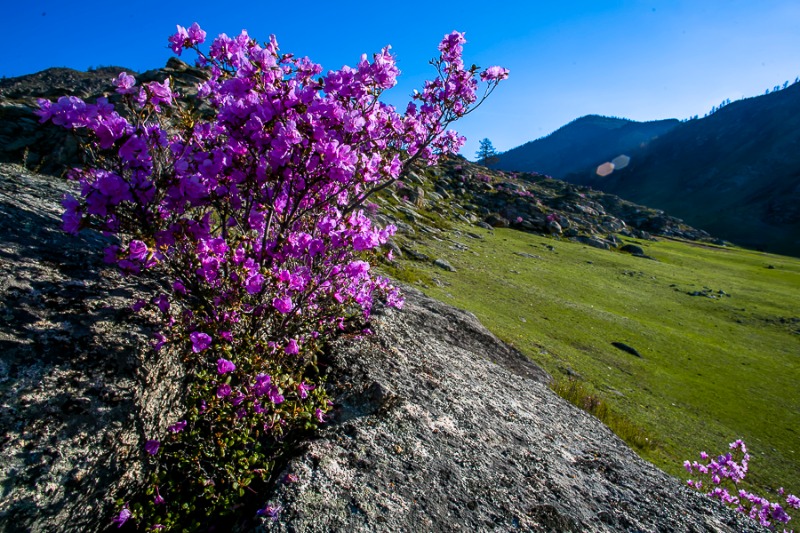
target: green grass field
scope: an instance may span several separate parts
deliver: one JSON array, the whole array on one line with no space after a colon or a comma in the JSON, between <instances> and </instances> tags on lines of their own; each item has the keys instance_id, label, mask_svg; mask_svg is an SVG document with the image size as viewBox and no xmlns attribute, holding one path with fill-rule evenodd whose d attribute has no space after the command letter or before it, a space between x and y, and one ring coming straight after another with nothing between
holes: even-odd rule
<instances>
[{"instance_id":1,"label":"green grass field","mask_svg":"<svg viewBox=\"0 0 800 533\"><path fill-rule=\"evenodd\" d=\"M686 479L681 461L698 459L698 451L722 452L733 439L743 438L752 452L750 483L761 490L782 486L800 495L800 284L800 260L737 249L665 240L657 242L626 240L641 245L653 260L506 229L491 231L456 224L449 230L408 244L433 258L446 259L458 272L448 272L429 263L403 259L387 272L454 306L473 311L490 330L541 365L561 383L570 377L604 400L609 410L629 427L641 428L650 445L638 443L622 432L642 456L668 472ZM611 342L623 342L639 351L641 358L614 347ZM687 294L704 291L715 298ZM478 233L483 239L470 238L466 232Z\"/></svg>"}]
</instances>

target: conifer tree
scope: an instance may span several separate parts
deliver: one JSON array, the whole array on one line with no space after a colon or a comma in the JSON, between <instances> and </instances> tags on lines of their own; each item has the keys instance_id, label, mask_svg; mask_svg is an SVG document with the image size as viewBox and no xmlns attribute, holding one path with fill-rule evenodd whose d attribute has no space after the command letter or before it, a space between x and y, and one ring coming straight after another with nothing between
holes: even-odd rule
<instances>
[{"instance_id":1,"label":"conifer tree","mask_svg":"<svg viewBox=\"0 0 800 533\"><path fill-rule=\"evenodd\" d=\"M498 162L498 153L493 146L491 141L486 137L479 142L479 148L476 154L477 160L487 166Z\"/></svg>"}]
</instances>

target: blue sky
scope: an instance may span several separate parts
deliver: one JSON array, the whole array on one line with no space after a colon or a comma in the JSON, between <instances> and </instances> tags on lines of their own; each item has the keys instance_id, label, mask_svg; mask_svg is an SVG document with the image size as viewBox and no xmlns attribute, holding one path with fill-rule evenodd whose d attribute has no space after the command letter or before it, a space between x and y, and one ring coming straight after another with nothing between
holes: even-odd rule
<instances>
[{"instance_id":1,"label":"blue sky","mask_svg":"<svg viewBox=\"0 0 800 533\"><path fill-rule=\"evenodd\" d=\"M18 76L53 66L66 66L83 70L91 66L120 65L139 71L162 66L171 54L165 43L177 23L187 26L196 20L212 37L222 32L232 35L244 28L260 41L275 33L283 51L308 56L326 69L355 64L362 53L372 53L391 43L403 75L386 99L399 106L408 101L408 95L432 73L427 61L436 55L436 45L443 35L455 29L466 32L465 61L485 67L497 64L510 69L512 75L478 111L458 123L457 129L469 139L462 153L472 159L480 139L488 137L499 151L506 150L547 134L578 117L590 113L644 120L702 115L723 100L763 94L766 89L800 76L800 3L795 0L726 1L680 0L673 1L451 2L230 2L58 2L32 0L9 3L0 22L0 33L7 44L0 66L0 76Z\"/></svg>"}]
</instances>

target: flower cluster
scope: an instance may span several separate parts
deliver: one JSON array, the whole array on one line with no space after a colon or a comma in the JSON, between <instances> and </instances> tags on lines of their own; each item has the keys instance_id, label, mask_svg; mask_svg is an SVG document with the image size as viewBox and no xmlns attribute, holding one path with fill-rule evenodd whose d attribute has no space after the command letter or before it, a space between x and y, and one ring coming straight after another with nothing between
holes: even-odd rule
<instances>
[{"instance_id":1,"label":"flower cluster","mask_svg":"<svg viewBox=\"0 0 800 533\"><path fill-rule=\"evenodd\" d=\"M745 490L735 490L736 485L743 481L748 471L750 456L744 443L741 439L728 444L731 451L712 459L706 452L700 452L700 458L707 463L685 461L684 466L689 473L695 472L706 479L706 484L701 480L688 480L686 484L700 491L708 489L707 496L714 498L757 521L763 526L773 528L778 523L787 524L791 519L784 507L765 498ZM800 509L800 498L790 494L785 499L787 508ZM782 487L778 492L780 496L785 496Z\"/></svg>"},{"instance_id":2,"label":"flower cluster","mask_svg":"<svg viewBox=\"0 0 800 533\"><path fill-rule=\"evenodd\" d=\"M153 270L166 276L171 291L131 306L137 310L152 308L163 320L153 348L173 348L181 354L188 385L184 412L162 437L148 439L144 447L153 467L147 503L127 502L114 523L135 519L154 528L189 527L197 517L230 512L253 482L267 482L271 462L290 433L328 421L330 408L316 359L329 338L370 316L374 296L382 296L389 306L401 307L403 298L390 281L374 274L371 263L394 232L394 227L375 227L361 207L370 196L398 181L411 166L435 163L443 155L456 153L464 140L447 126L476 108L508 74L500 67L465 69L462 56L463 33L446 34L432 63L438 73L401 113L379 99L384 90L394 87L399 71L388 47L350 67L327 72L307 59L280 53L274 36L261 45L244 31L234 38L221 33L204 53L201 49L207 35L196 23L187 29L179 26L168 42L175 54L191 48L208 75L193 97L178 94L170 79L138 85L134 77L122 72L114 82L122 105L118 109L102 97L92 104L73 97L39 101L41 119L74 130L84 142L88 164L67 174L78 186L78 193L64 198L63 228L72 234L89 227L121 239L106 250L106 260L130 276ZM487 85L481 99L476 94L481 81Z\"/></svg>"}]
</instances>

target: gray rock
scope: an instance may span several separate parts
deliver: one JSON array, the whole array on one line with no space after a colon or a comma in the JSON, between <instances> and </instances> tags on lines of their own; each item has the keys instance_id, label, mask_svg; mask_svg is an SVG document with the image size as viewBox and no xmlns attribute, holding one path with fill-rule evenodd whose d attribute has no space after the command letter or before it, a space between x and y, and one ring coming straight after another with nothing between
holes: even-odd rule
<instances>
[{"instance_id":1,"label":"gray rock","mask_svg":"<svg viewBox=\"0 0 800 533\"><path fill-rule=\"evenodd\" d=\"M166 352L155 358L149 347L152 324L145 315L133 315L128 306L136 300L152 298L159 286L152 282L121 277L102 262L102 249L111 242L89 230L73 237L60 231L60 197L69 190L64 180L32 174L17 165L0 164L0 308L7 312L0 324L0 343L2 347L3 385L0 389L0 429L3 451L0 455L0 531L101 531L109 527L115 498L128 499L138 483L143 482L143 447L146 436L161 433L174 421L181 366Z\"/></svg>"},{"instance_id":2,"label":"gray rock","mask_svg":"<svg viewBox=\"0 0 800 533\"><path fill-rule=\"evenodd\" d=\"M399 258L403 257L403 255L402 251L395 241L389 241L386 246L391 250L394 256Z\"/></svg>"},{"instance_id":3,"label":"gray rock","mask_svg":"<svg viewBox=\"0 0 800 533\"><path fill-rule=\"evenodd\" d=\"M436 192L432 191L428 191L427 193L427 197L431 202L435 202L437 203L442 201L443 197L442 195Z\"/></svg>"},{"instance_id":4,"label":"gray rock","mask_svg":"<svg viewBox=\"0 0 800 533\"><path fill-rule=\"evenodd\" d=\"M441 198L448 199L452 198L452 194L445 189L444 187L440 186L436 186L435 191Z\"/></svg>"},{"instance_id":5,"label":"gray rock","mask_svg":"<svg viewBox=\"0 0 800 533\"><path fill-rule=\"evenodd\" d=\"M425 191L422 186L417 186L410 190L409 199L417 208L423 208L425 205ZM416 219L416 215L414 218Z\"/></svg>"},{"instance_id":6,"label":"gray rock","mask_svg":"<svg viewBox=\"0 0 800 533\"><path fill-rule=\"evenodd\" d=\"M400 248L404 254L413 259L419 261L429 261L430 257L427 255L403 244Z\"/></svg>"},{"instance_id":7,"label":"gray rock","mask_svg":"<svg viewBox=\"0 0 800 533\"><path fill-rule=\"evenodd\" d=\"M581 236L583 235L575 237L575 240L581 243L597 248L607 250L612 247L611 243L599 237L595 236Z\"/></svg>"},{"instance_id":8,"label":"gray rock","mask_svg":"<svg viewBox=\"0 0 800 533\"><path fill-rule=\"evenodd\" d=\"M509 220L497 213L490 213L485 219L485 223L493 227L500 227L504 228L509 226L510 224Z\"/></svg>"},{"instance_id":9,"label":"gray rock","mask_svg":"<svg viewBox=\"0 0 800 533\"><path fill-rule=\"evenodd\" d=\"M402 213L406 215L409 219L415 222L421 218L420 214L415 211L415 210L405 206L397 206L397 211Z\"/></svg>"},{"instance_id":10,"label":"gray rock","mask_svg":"<svg viewBox=\"0 0 800 533\"><path fill-rule=\"evenodd\" d=\"M393 223L397 229L398 233L409 236L414 236L416 233L414 227L407 223L398 220Z\"/></svg>"},{"instance_id":11,"label":"gray rock","mask_svg":"<svg viewBox=\"0 0 800 533\"><path fill-rule=\"evenodd\" d=\"M456 272L456 269L447 261L443 259L437 259L433 261L434 265L444 270L446 270L450 272Z\"/></svg>"},{"instance_id":12,"label":"gray rock","mask_svg":"<svg viewBox=\"0 0 800 533\"><path fill-rule=\"evenodd\" d=\"M403 178L410 182L420 185L424 184L425 180L420 176L414 172L410 172Z\"/></svg>"},{"instance_id":13,"label":"gray rock","mask_svg":"<svg viewBox=\"0 0 800 533\"><path fill-rule=\"evenodd\" d=\"M640 246L632 244L625 244L619 248L621 251L629 253L633 255L640 256L644 256L644 250Z\"/></svg>"},{"instance_id":14,"label":"gray rock","mask_svg":"<svg viewBox=\"0 0 800 533\"><path fill-rule=\"evenodd\" d=\"M547 229L548 233L556 235L560 235L562 232L562 227L557 221L553 220L547 222Z\"/></svg>"},{"instance_id":15,"label":"gray rock","mask_svg":"<svg viewBox=\"0 0 800 533\"><path fill-rule=\"evenodd\" d=\"M761 530L716 502L685 488L683 484L638 457L598 420L561 399L547 387L548 375L520 354L497 340L470 314L439 303L408 289L405 309L379 311L374 324L376 335L354 343L337 343L331 361L339 379L353 386L336 397L336 419L288 463L269 502L283 508L278 520L263 522L268 532L513 531L626 531L725 532ZM290 482L285 475L292 473L300 481Z\"/></svg>"}]
</instances>

